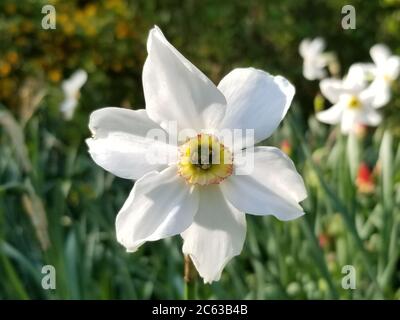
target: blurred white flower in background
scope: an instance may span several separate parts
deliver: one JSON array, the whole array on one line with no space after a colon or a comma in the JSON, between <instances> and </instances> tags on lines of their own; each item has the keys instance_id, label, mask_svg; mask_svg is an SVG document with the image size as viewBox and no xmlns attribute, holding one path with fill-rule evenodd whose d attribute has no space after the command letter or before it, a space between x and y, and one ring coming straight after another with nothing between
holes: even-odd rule
<instances>
[{"instance_id":1,"label":"blurred white flower in background","mask_svg":"<svg viewBox=\"0 0 400 320\"><path fill-rule=\"evenodd\" d=\"M377 126L381 121L381 116L375 109L381 106L375 103L374 98L370 93L358 68L350 68L349 73L342 80L333 78L323 79L320 83L320 87L322 94L334 105L328 109L317 113L316 116L319 121L333 125L340 124L342 133L346 134L356 129L358 125Z\"/></svg>"},{"instance_id":2,"label":"blurred white flower in background","mask_svg":"<svg viewBox=\"0 0 400 320\"><path fill-rule=\"evenodd\" d=\"M76 107L77 107L80 94L80 90L86 82L88 77L86 70L79 69L72 74L70 78L62 82L62 88L64 95L64 99L60 106L60 110L63 115L65 120L71 120L74 114Z\"/></svg>"},{"instance_id":3,"label":"blurred white flower in background","mask_svg":"<svg viewBox=\"0 0 400 320\"><path fill-rule=\"evenodd\" d=\"M381 121L381 116L377 113L375 109L383 107L390 101L391 95L391 84L398 78L400 71L400 56L392 55L390 49L386 46L382 44L376 44L370 50L370 54L374 63L356 63L351 66L346 77L342 80L331 78L320 81L320 88L322 93L330 102L334 104L330 109L317 113L316 118L322 122L329 124L341 124L342 132L346 134L356 129L358 125L362 125L377 126Z\"/></svg>"},{"instance_id":4,"label":"blurred white flower in background","mask_svg":"<svg viewBox=\"0 0 400 320\"><path fill-rule=\"evenodd\" d=\"M382 107L390 101L391 95L391 84L398 78L400 71L400 56L393 55L388 47L383 44L376 44L370 49L370 53L373 63L357 63L352 67L358 72L363 75L366 81L372 81L369 86L368 90L368 94L373 97L373 101L374 105Z\"/></svg>"},{"instance_id":5,"label":"blurred white flower in background","mask_svg":"<svg viewBox=\"0 0 400 320\"><path fill-rule=\"evenodd\" d=\"M120 108L104 108L91 113L89 125L94 137L87 140L89 151L94 161L103 168L122 178L137 180L128 198L116 218L116 232L118 241L130 252L134 252L144 243L180 234L184 240L183 253L189 255L205 283L218 280L226 263L241 252L246 234L245 212L257 215L273 215L282 220L296 219L304 214L299 202L306 198L305 186L292 161L279 149L271 147L257 147L243 154L251 156L254 163L254 170L247 175L234 174L237 167L233 153L238 156L244 150L235 150L221 143L215 135L204 133L203 129L252 129L255 133L255 143L262 141L272 134L286 114L295 92L294 87L284 78L251 68L236 69L224 77L217 87L169 43L159 28L155 27L150 32L147 44L148 56L143 68L143 83L146 109L137 111ZM177 121L179 129L192 128L196 134L178 146L149 139L147 135L151 129L165 130L169 121ZM160 152L172 152L176 160L157 164L149 163L146 154L151 147L158 147ZM222 154L220 163L214 161L214 154Z\"/></svg>"},{"instance_id":6,"label":"blurred white flower in background","mask_svg":"<svg viewBox=\"0 0 400 320\"><path fill-rule=\"evenodd\" d=\"M325 68L328 64L328 60L326 55L324 53L325 46L325 42L323 38L319 37L312 40L307 38L303 40L300 44L299 48L299 52L303 59L303 75L306 79L310 80L323 79L327 74Z\"/></svg>"}]
</instances>

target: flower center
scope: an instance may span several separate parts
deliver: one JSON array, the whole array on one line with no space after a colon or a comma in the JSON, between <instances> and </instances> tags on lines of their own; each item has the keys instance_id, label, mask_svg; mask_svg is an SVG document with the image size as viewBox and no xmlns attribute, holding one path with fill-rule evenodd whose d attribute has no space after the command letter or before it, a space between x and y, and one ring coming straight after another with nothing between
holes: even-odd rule
<instances>
[{"instance_id":1,"label":"flower center","mask_svg":"<svg viewBox=\"0 0 400 320\"><path fill-rule=\"evenodd\" d=\"M386 82L390 84L391 83L395 80L390 76L391 75L386 74L385 73L383 77Z\"/></svg>"},{"instance_id":2,"label":"flower center","mask_svg":"<svg viewBox=\"0 0 400 320\"><path fill-rule=\"evenodd\" d=\"M232 174L233 166L233 156L229 149L219 142L215 136L208 134L198 134L197 136L189 139L183 144L180 147L180 158L178 162L178 173L191 184L205 185L212 184L218 184Z\"/></svg>"},{"instance_id":3,"label":"flower center","mask_svg":"<svg viewBox=\"0 0 400 320\"><path fill-rule=\"evenodd\" d=\"M361 107L361 103L359 99L355 96L351 96L348 102L348 107L351 109L359 109Z\"/></svg>"}]
</instances>

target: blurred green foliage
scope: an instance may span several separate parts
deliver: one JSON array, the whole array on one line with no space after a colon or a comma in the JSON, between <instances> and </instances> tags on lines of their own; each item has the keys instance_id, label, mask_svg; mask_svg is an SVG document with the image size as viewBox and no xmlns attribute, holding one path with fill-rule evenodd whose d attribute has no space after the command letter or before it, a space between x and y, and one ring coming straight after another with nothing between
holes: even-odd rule
<instances>
[{"instance_id":1,"label":"blurred green foliage","mask_svg":"<svg viewBox=\"0 0 400 320\"><path fill-rule=\"evenodd\" d=\"M302 61L298 53L298 45L303 38L321 36L326 39L329 51L337 52L343 72L355 61L369 61L369 47L378 42L386 43L396 54L400 54L400 0L351 1L357 12L357 30L343 30L341 26L341 8L350 1L331 0L231 1L124 0L88 1L1 0L0 5L0 272L0 298L73 298L77 299L140 298L180 298L183 291L181 241L178 237L144 245L136 254L127 254L115 239L114 220L133 183L115 178L95 165L88 155L84 139L90 135L87 126L90 111L105 106L144 107L141 79L142 66L146 57L146 40L150 27L158 24L172 44L216 83L234 67L252 66L285 76L296 85L296 101L282 127L267 143L279 146L283 140L306 183L310 197L303 204L308 215L297 221L283 224L272 217L248 217L248 234L243 253L228 264L220 282L207 287L198 283L197 296L201 298L311 299L336 298L400 298L399 242L400 164L399 134L400 106L399 83L395 84L393 101L384 109L385 121L378 130L369 130L354 143L312 118L314 97L318 92L318 82L307 82L302 76ZM82 90L79 107L73 120L65 123L60 116L59 107L62 97L60 82L78 68L86 69L90 78ZM374 188L368 195L359 191L354 171L362 160L373 168ZM55 265L57 272L57 290L47 291L41 288L41 267L46 264ZM343 290L341 286L341 267L347 264L355 265L357 270L357 290ZM42 30L41 6L51 3L57 9L57 30Z\"/></svg>"},{"instance_id":2,"label":"blurred green foliage","mask_svg":"<svg viewBox=\"0 0 400 320\"><path fill-rule=\"evenodd\" d=\"M0 72L1 89L0 100L7 106L17 108L18 104L16 92L26 78L34 76L36 80L56 85L79 67L88 71L91 77L86 90L91 99L89 109L102 105L130 105L136 108L144 106L141 84L141 70L146 57L145 44L149 29L156 24L162 28L169 40L216 83L234 67L249 65L262 68L272 73L282 73L296 84L298 98L310 105L317 86L304 80L301 74L301 60L297 49L302 38L322 36L327 40L328 50L337 52L344 71L355 61L369 61L369 48L377 42L387 43L395 53L400 54L400 36L398 31L400 16L400 2L396 0L351 1L357 12L357 29L344 31L341 26L341 9L348 1L335 0L269 1L173 1L122 1L118 0L100 1L73 0L69 1L57 1L27 0L23 1L3 0L0 4L1 59ZM57 30L45 30L41 28L42 6L49 3L54 4L57 12Z\"/></svg>"}]
</instances>

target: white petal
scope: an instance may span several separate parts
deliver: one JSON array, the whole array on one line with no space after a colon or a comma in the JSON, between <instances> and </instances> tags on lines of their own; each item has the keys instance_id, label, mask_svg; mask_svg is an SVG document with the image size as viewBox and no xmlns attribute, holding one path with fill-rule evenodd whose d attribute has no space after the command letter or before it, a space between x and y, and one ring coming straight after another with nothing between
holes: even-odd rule
<instances>
[{"instance_id":1,"label":"white petal","mask_svg":"<svg viewBox=\"0 0 400 320\"><path fill-rule=\"evenodd\" d=\"M311 40L307 38L302 40L299 46L299 51L300 55L304 58L308 57L309 48L309 46L310 48Z\"/></svg>"},{"instance_id":2,"label":"white petal","mask_svg":"<svg viewBox=\"0 0 400 320\"><path fill-rule=\"evenodd\" d=\"M367 83L364 73L362 69L358 67L352 67L343 79L342 84L344 93L345 92L351 94L357 94L364 89Z\"/></svg>"},{"instance_id":3,"label":"white petal","mask_svg":"<svg viewBox=\"0 0 400 320\"><path fill-rule=\"evenodd\" d=\"M245 238L246 232L246 227L245 214L234 208L224 197L218 186L211 185L200 189L200 199L199 210L194 219L193 223L182 235L184 240L183 253L190 256L197 270L205 283L209 283L219 280L223 269L229 260L241 252Z\"/></svg>"},{"instance_id":4,"label":"white petal","mask_svg":"<svg viewBox=\"0 0 400 320\"><path fill-rule=\"evenodd\" d=\"M289 108L295 92L295 89L289 81L280 76L272 76L264 71L251 68L240 68L235 69L223 78L218 87L224 94L227 100L228 104L225 116L220 127L222 129L250 129L254 130L255 143L263 140L269 137L278 126Z\"/></svg>"},{"instance_id":5,"label":"white petal","mask_svg":"<svg viewBox=\"0 0 400 320\"><path fill-rule=\"evenodd\" d=\"M400 57L398 56L391 56L387 61L385 65L385 75L390 78L390 80L394 81L395 80L398 78L400 71Z\"/></svg>"},{"instance_id":6,"label":"white petal","mask_svg":"<svg viewBox=\"0 0 400 320\"><path fill-rule=\"evenodd\" d=\"M349 90L354 92L358 92L364 89L369 81L373 80L377 72L377 68L376 68L375 64L369 63L354 63L349 69L348 73L343 80L343 84L345 88Z\"/></svg>"},{"instance_id":7,"label":"white petal","mask_svg":"<svg viewBox=\"0 0 400 320\"><path fill-rule=\"evenodd\" d=\"M225 112L226 101L223 95L208 78L173 47L166 39L159 28L155 27L150 32L147 43L148 57L145 63L143 71L143 84L146 103L146 109L150 118L161 125L162 127L167 128L167 121L177 121L179 129L191 128L197 130L205 129L209 128L209 123L210 119L217 122L222 118Z\"/></svg>"},{"instance_id":8,"label":"white petal","mask_svg":"<svg viewBox=\"0 0 400 320\"><path fill-rule=\"evenodd\" d=\"M63 115L65 120L71 120L73 117L74 112L76 108L78 102L77 101L75 98L67 98L61 103L60 110L61 111Z\"/></svg>"},{"instance_id":9,"label":"white petal","mask_svg":"<svg viewBox=\"0 0 400 320\"><path fill-rule=\"evenodd\" d=\"M316 114L316 118L321 122L328 124L334 125L339 123L341 120L342 115L344 108L343 104L341 103L337 103L329 108L329 109L319 112Z\"/></svg>"},{"instance_id":10,"label":"white petal","mask_svg":"<svg viewBox=\"0 0 400 320\"><path fill-rule=\"evenodd\" d=\"M371 57L375 64L379 67L383 65L390 56L391 54L390 50L386 45L382 44L377 44L372 47L371 46L370 53Z\"/></svg>"},{"instance_id":11,"label":"white petal","mask_svg":"<svg viewBox=\"0 0 400 320\"><path fill-rule=\"evenodd\" d=\"M78 93L80 89L86 82L88 76L86 71L81 69L73 73L71 77L67 80L63 81L62 86L64 93L67 96L76 98L77 91Z\"/></svg>"},{"instance_id":12,"label":"white petal","mask_svg":"<svg viewBox=\"0 0 400 320\"><path fill-rule=\"evenodd\" d=\"M154 241L181 233L191 225L194 217L198 209L199 201L198 191L193 187L186 184L184 180L178 175L176 166L171 166L161 172L150 172L136 182L128 198L119 213L116 219L116 230L117 240L129 251L136 251L139 246L147 241Z\"/></svg>"},{"instance_id":13,"label":"white petal","mask_svg":"<svg viewBox=\"0 0 400 320\"><path fill-rule=\"evenodd\" d=\"M382 117L381 116L376 110L371 107L364 107L364 109L357 116L357 122L367 125L372 126L376 126L382 121Z\"/></svg>"},{"instance_id":14,"label":"white petal","mask_svg":"<svg viewBox=\"0 0 400 320\"><path fill-rule=\"evenodd\" d=\"M356 63L350 66L348 74L352 76L354 75L354 76L358 78L362 78L364 81L368 80L372 80L373 77L376 72L376 68L375 64L371 63Z\"/></svg>"},{"instance_id":15,"label":"white petal","mask_svg":"<svg viewBox=\"0 0 400 320\"><path fill-rule=\"evenodd\" d=\"M387 105L390 100L391 96L391 92L390 83L387 81L382 77L377 77L369 86L363 93L363 96L370 97L372 101L372 105L376 108L379 108L384 106Z\"/></svg>"},{"instance_id":16,"label":"white petal","mask_svg":"<svg viewBox=\"0 0 400 320\"><path fill-rule=\"evenodd\" d=\"M371 106L367 105L363 105L362 109L357 110L347 109L343 112L342 120L341 125L341 130L343 134L347 134L355 130L357 124L362 124L370 126L377 126L382 120L381 115Z\"/></svg>"},{"instance_id":17,"label":"white petal","mask_svg":"<svg viewBox=\"0 0 400 320\"><path fill-rule=\"evenodd\" d=\"M358 116L358 112L354 110L348 109L344 109L341 122L341 131L343 134L347 134L349 133L356 128L355 124L356 126Z\"/></svg>"},{"instance_id":18,"label":"white petal","mask_svg":"<svg viewBox=\"0 0 400 320\"><path fill-rule=\"evenodd\" d=\"M343 84L341 80L332 78L327 78L329 79L324 79L320 81L320 89L322 94L333 104L338 102L339 100L340 95L342 94L344 90L343 88Z\"/></svg>"},{"instance_id":19,"label":"white petal","mask_svg":"<svg viewBox=\"0 0 400 320\"><path fill-rule=\"evenodd\" d=\"M106 170L117 176L128 179L138 179L146 173L155 170L159 170L166 167L166 165L175 161L177 156L177 147L165 143L168 137L165 131L159 127L156 123L149 119L145 110L132 110L111 107L97 110L90 115L89 127L95 137L86 140L89 147L89 152L95 162ZM160 140L157 141L149 137L150 130L155 130L160 133Z\"/></svg>"},{"instance_id":20,"label":"white petal","mask_svg":"<svg viewBox=\"0 0 400 320\"><path fill-rule=\"evenodd\" d=\"M377 107L375 106L374 106L375 92L374 94L369 85L367 88L359 93L358 98L363 106L365 106L370 107L372 106ZM347 101L347 103L346 106L348 103Z\"/></svg>"},{"instance_id":21,"label":"white petal","mask_svg":"<svg viewBox=\"0 0 400 320\"><path fill-rule=\"evenodd\" d=\"M305 59L303 65L303 75L306 79L311 80L321 79L325 77L326 76L326 72L324 69L325 64L320 62L323 60L317 60Z\"/></svg>"},{"instance_id":22,"label":"white petal","mask_svg":"<svg viewBox=\"0 0 400 320\"><path fill-rule=\"evenodd\" d=\"M308 39L306 39L302 40L299 47L299 52L300 54L304 59L313 58L316 56L321 54L325 48L326 45L324 39L320 37L318 37L312 40Z\"/></svg>"},{"instance_id":23,"label":"white petal","mask_svg":"<svg viewBox=\"0 0 400 320\"><path fill-rule=\"evenodd\" d=\"M306 191L302 177L297 172L293 163L283 152L276 148L270 147L256 147L254 150L254 169L249 175L233 175L221 183L220 187L227 199L238 209L247 213L259 215L273 215L279 219L284 221L298 218L304 214L303 210L298 203L307 197ZM246 150L248 158L252 156L251 151Z\"/></svg>"},{"instance_id":24,"label":"white petal","mask_svg":"<svg viewBox=\"0 0 400 320\"><path fill-rule=\"evenodd\" d=\"M310 50L315 54L320 53L324 50L326 45L325 41L322 37L318 37L313 39L310 45Z\"/></svg>"}]
</instances>

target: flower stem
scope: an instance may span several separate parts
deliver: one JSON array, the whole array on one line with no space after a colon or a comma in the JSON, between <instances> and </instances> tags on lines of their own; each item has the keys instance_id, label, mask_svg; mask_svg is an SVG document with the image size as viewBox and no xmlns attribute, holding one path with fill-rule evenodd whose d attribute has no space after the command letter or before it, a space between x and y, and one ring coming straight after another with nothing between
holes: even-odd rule
<instances>
[{"instance_id":1,"label":"flower stem","mask_svg":"<svg viewBox=\"0 0 400 320\"><path fill-rule=\"evenodd\" d=\"M190 255L184 255L184 300L190 300L195 299L195 286L196 274L191 260L189 256Z\"/></svg>"}]
</instances>

